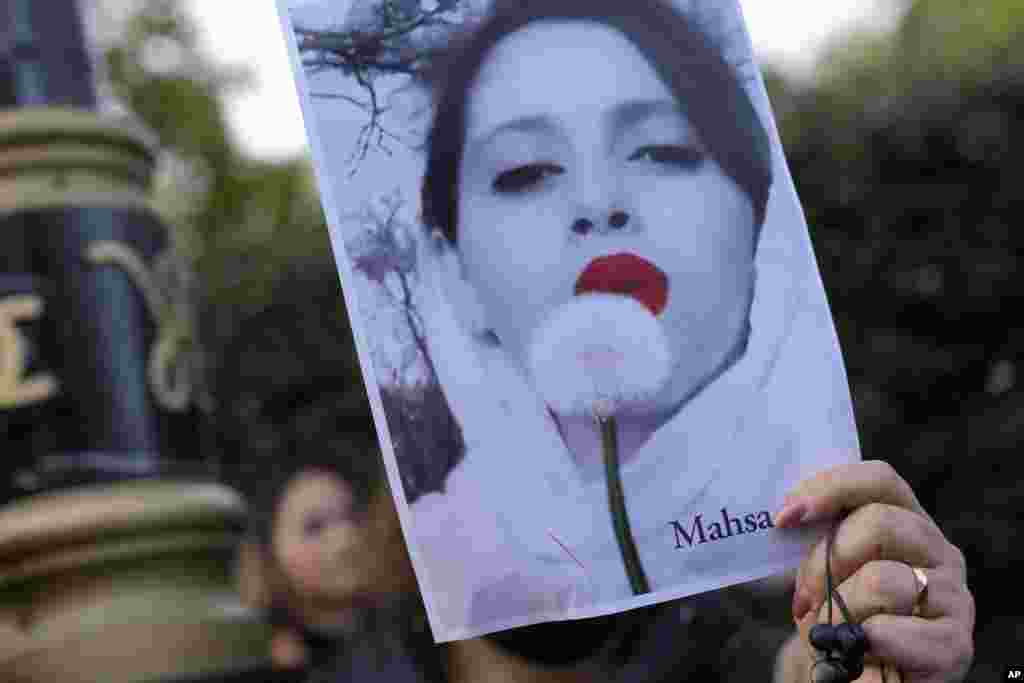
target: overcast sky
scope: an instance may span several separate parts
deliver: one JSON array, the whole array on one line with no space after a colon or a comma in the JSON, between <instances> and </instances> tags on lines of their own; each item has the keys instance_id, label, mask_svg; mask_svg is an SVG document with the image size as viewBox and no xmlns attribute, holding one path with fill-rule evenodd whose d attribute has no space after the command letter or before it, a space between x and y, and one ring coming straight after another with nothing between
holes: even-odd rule
<instances>
[{"instance_id":1,"label":"overcast sky","mask_svg":"<svg viewBox=\"0 0 1024 683\"><path fill-rule=\"evenodd\" d=\"M257 82L252 91L231 98L229 109L235 132L252 155L280 157L304 152L307 142L274 0L246 1L244 16L239 16L239 3L186 0L197 20L208 50L217 61L228 64L247 64L254 70ZM797 76L807 75L829 39L856 26L884 26L891 23L898 0L741 0L753 42L761 60L774 64Z\"/></svg>"}]
</instances>

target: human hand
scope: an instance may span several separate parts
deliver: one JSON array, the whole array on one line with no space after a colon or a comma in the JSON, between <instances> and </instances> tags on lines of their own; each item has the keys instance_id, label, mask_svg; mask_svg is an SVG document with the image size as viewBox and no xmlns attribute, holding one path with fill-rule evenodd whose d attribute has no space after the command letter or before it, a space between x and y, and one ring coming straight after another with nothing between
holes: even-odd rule
<instances>
[{"instance_id":1,"label":"human hand","mask_svg":"<svg viewBox=\"0 0 1024 683\"><path fill-rule=\"evenodd\" d=\"M862 625L868 642L864 674L857 680L914 683L964 681L974 656L975 603L966 582L966 567L963 553L949 541L920 504L909 485L888 463L873 460L837 466L802 482L785 498L785 505L775 519L778 529L840 519L833 541L831 563L833 584L849 609L853 621ZM809 643L809 631L815 624L828 622L825 588L827 535L814 545L798 570L792 611L803 647L785 647L781 654L780 670L803 671L808 681L814 654ZM928 582L923 592L912 568L921 568ZM803 658L802 666L796 665L795 658Z\"/></svg>"}]
</instances>

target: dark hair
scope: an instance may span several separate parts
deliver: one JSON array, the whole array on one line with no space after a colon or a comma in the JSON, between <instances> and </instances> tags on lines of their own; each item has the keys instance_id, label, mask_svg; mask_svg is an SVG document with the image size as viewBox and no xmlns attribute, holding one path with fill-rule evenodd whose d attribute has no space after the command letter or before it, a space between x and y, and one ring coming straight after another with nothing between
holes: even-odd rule
<instances>
[{"instance_id":1,"label":"dark hair","mask_svg":"<svg viewBox=\"0 0 1024 683\"><path fill-rule=\"evenodd\" d=\"M473 31L453 43L450 49L435 58L432 68L436 107L427 142L427 162L422 188L423 219L428 230L439 230L454 244L458 219L458 174L463 153L467 95L492 48L506 36L538 20L594 20L621 32L638 47L679 101L716 163L751 199L758 228L763 224L772 177L769 137L735 71L689 17L667 3L654 0L497 0L491 14Z\"/></svg>"},{"instance_id":2,"label":"dark hair","mask_svg":"<svg viewBox=\"0 0 1024 683\"><path fill-rule=\"evenodd\" d=\"M280 275L272 285L269 304L242 317L219 353L214 375L218 403L215 416L218 446L225 463L225 479L241 492L249 505L249 527L255 541L269 542L278 502L290 481L302 470L322 470L334 474L351 487L358 509L365 509L386 478L369 402L361 376L335 265L328 259L306 262Z\"/></svg>"},{"instance_id":3,"label":"dark hair","mask_svg":"<svg viewBox=\"0 0 1024 683\"><path fill-rule=\"evenodd\" d=\"M251 477L245 488L249 504L249 534L266 548L270 547L279 504L288 486L299 473L321 471L335 476L351 487L356 509L361 512L367 509L372 496L385 486L385 477L376 433L368 410L365 416L332 414L331 409L337 410L342 396L325 396L323 403L283 428L286 434L276 458L248 471ZM302 417L315 418L320 428L310 432L303 428Z\"/></svg>"}]
</instances>

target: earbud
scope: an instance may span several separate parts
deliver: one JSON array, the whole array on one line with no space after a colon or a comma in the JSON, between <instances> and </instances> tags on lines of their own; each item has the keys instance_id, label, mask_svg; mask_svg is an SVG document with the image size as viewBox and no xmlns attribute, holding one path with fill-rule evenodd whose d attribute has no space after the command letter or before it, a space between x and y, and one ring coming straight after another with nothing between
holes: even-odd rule
<instances>
[{"instance_id":1,"label":"earbud","mask_svg":"<svg viewBox=\"0 0 1024 683\"><path fill-rule=\"evenodd\" d=\"M845 656L853 658L862 657L865 653L867 649L867 639L866 634L861 624L842 623L835 626L835 634L838 646L837 649Z\"/></svg>"},{"instance_id":2,"label":"earbud","mask_svg":"<svg viewBox=\"0 0 1024 683\"><path fill-rule=\"evenodd\" d=\"M862 626L852 622L851 615L841 595L833 589L830 561L832 552L832 544L836 527L833 527L827 540L826 551L826 591L828 607L828 622L816 624L810 629L808 638L813 648L823 655L815 661L811 671L811 678L814 683L849 683L860 677L864 670L864 656L868 648L867 636ZM847 622L832 625L832 604L833 594Z\"/></svg>"},{"instance_id":3,"label":"earbud","mask_svg":"<svg viewBox=\"0 0 1024 683\"><path fill-rule=\"evenodd\" d=\"M850 681L854 681L859 678L860 678L864 671L864 665L863 656L857 656L859 657L847 658L842 659L842 663L848 673Z\"/></svg>"},{"instance_id":4,"label":"earbud","mask_svg":"<svg viewBox=\"0 0 1024 683\"><path fill-rule=\"evenodd\" d=\"M849 683L855 679L844 665L839 659L831 657L827 657L816 662L812 669L812 679L813 683Z\"/></svg>"},{"instance_id":5,"label":"earbud","mask_svg":"<svg viewBox=\"0 0 1024 683\"><path fill-rule=\"evenodd\" d=\"M839 643L836 631L836 625L820 623L814 625L810 630L809 639L812 646L817 650L821 652L828 652L838 649Z\"/></svg>"}]
</instances>

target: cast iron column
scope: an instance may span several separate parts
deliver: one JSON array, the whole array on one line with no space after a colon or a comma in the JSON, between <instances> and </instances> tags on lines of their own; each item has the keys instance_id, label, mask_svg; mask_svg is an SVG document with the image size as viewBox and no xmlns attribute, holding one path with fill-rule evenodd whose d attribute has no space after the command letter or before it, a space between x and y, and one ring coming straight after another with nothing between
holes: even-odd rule
<instances>
[{"instance_id":1,"label":"cast iron column","mask_svg":"<svg viewBox=\"0 0 1024 683\"><path fill-rule=\"evenodd\" d=\"M73 0L9 0L0 3L0 100L7 110L0 114L0 238L5 246L0 255L0 410L0 424L6 432L10 467L4 500L25 492L158 474L172 452L177 459L198 460L197 424L189 372L193 322L187 298L172 286L181 279L168 245L167 231L147 205L146 195L155 161L154 147L143 132L97 118L91 66Z\"/></svg>"},{"instance_id":2,"label":"cast iron column","mask_svg":"<svg viewBox=\"0 0 1024 683\"><path fill-rule=\"evenodd\" d=\"M0 474L0 680L27 683L153 683L166 680L210 680L247 667L268 653L269 629L239 604L231 567L246 513L241 497L195 467L188 472L170 463L201 462L195 406L194 321L185 274L169 245L168 232L147 202L157 149L144 131L96 115L89 59L74 0L0 0Z\"/></svg>"}]
</instances>

